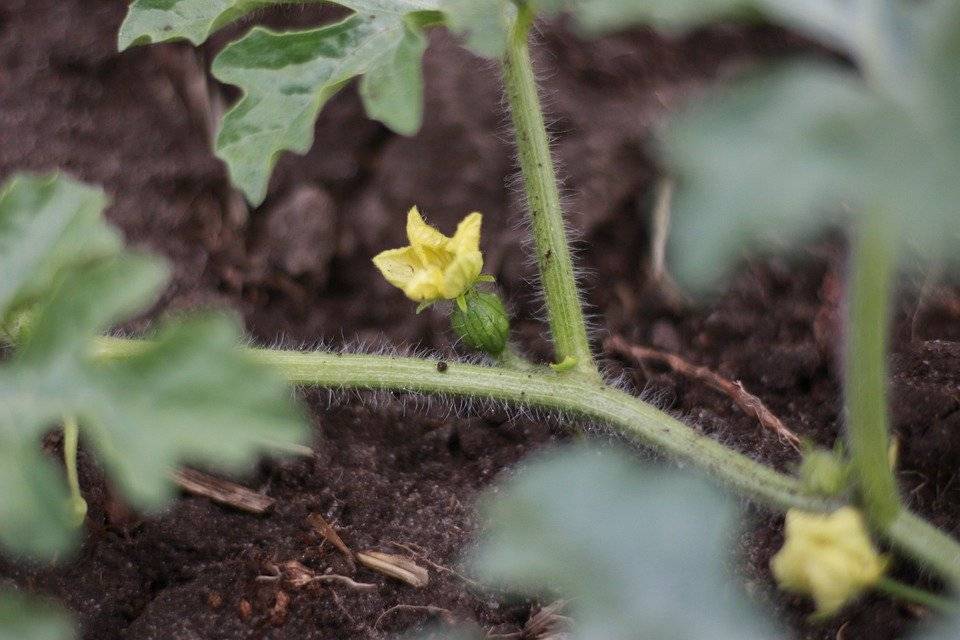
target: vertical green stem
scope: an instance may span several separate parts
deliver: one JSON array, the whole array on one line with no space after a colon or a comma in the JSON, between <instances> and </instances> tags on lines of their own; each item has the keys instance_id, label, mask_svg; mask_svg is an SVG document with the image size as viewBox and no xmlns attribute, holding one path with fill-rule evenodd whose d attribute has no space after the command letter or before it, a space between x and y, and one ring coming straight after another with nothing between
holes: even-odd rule
<instances>
[{"instance_id":1,"label":"vertical green stem","mask_svg":"<svg viewBox=\"0 0 960 640\"><path fill-rule=\"evenodd\" d=\"M575 280L573 264L564 223L557 180L527 41L534 14L528 6L521 3L503 63L505 89L515 130L519 161L523 175L537 259L558 363L570 358L575 360L575 370L597 376L597 372L589 345L582 306Z\"/></svg>"},{"instance_id":2,"label":"vertical green stem","mask_svg":"<svg viewBox=\"0 0 960 640\"><path fill-rule=\"evenodd\" d=\"M79 482L77 463L79 432L77 420L71 416L63 420L64 448L64 459L70 493L70 509L78 526L83 523L87 512L87 504L81 493Z\"/></svg>"},{"instance_id":3,"label":"vertical green stem","mask_svg":"<svg viewBox=\"0 0 960 640\"><path fill-rule=\"evenodd\" d=\"M889 309L895 260L889 226L882 215L865 215L857 228L852 251L848 289L847 332L845 354L846 431L853 471L864 509L874 526L884 529L895 519L901 508L896 482L888 460L888 451L887 344L889 329Z\"/></svg>"}]
</instances>

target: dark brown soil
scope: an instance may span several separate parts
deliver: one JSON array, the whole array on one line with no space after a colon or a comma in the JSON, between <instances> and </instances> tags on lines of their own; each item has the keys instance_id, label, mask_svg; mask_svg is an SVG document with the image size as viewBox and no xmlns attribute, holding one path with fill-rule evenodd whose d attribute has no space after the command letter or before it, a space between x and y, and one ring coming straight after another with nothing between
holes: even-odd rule
<instances>
[{"instance_id":1,"label":"dark brown soil","mask_svg":"<svg viewBox=\"0 0 960 640\"><path fill-rule=\"evenodd\" d=\"M0 178L18 170L60 169L105 186L115 201L108 214L134 244L167 256L175 266L174 280L155 311L127 328L140 329L159 313L204 305L237 310L255 341L291 345L413 345L449 353L452 346L441 314L409 314L411 305L373 273L368 258L402 240L402 215L414 202L446 230L471 209L485 212L487 264L515 308L517 334L539 358L549 356L521 244L519 193L509 185L514 172L495 66L478 62L442 33L433 34L426 62L426 122L419 136L404 139L365 119L353 89L345 91L324 110L308 157L283 157L266 204L245 218L209 148L209 135L191 89L224 35L198 53L183 45L164 45L115 54L115 35L126 5L118 0L5 0L0 5ZM86 640L381 638L420 628L436 617L422 609L382 613L397 603L439 607L495 633L514 633L527 617L530 604L505 602L451 574L432 569L430 586L418 590L359 569L354 578L379 585L372 593L333 587L300 590L256 579L276 563L295 559L317 571L349 572L350 568L305 522L309 514L322 513L355 549L397 550L391 542L416 545L430 561L454 568L476 527L471 508L478 493L498 473L562 433L556 427L505 415L470 417L400 399L327 398L326 392L307 391L315 428L315 459L266 462L241 481L278 499L273 513L257 518L186 496L160 517L136 518L112 496L89 458L82 457L82 480L91 504L87 541L78 558L55 567L29 567L0 560L0 576L63 599L81 618ZM841 243L826 239L790 261L778 259L745 264L724 294L700 309L676 305L645 282L646 216L657 171L646 148L660 118L715 79L759 60L810 48L798 39L771 28L718 27L672 42L642 31L584 44L556 24L544 26L537 51L559 157L566 170L570 219L583 238L580 253L598 340L611 333L673 352L742 382L801 435L830 446L838 431L837 320L844 258ZM899 298L893 375L895 426L901 445L900 479L913 506L949 531L960 532L960 486L955 482L960 449L960 298L954 288L915 283ZM921 612L874 596L821 627L804 622L810 606L774 591L766 566L780 541L780 519L757 511L740 546L740 571L754 596L790 622L795 638L892 639L904 633ZM721 395L658 368L611 360L610 370L660 394L663 403L717 438L782 469L794 462L792 453ZM308 24L332 10L298 7L259 16L274 25ZM925 579L902 565L903 578Z\"/></svg>"}]
</instances>

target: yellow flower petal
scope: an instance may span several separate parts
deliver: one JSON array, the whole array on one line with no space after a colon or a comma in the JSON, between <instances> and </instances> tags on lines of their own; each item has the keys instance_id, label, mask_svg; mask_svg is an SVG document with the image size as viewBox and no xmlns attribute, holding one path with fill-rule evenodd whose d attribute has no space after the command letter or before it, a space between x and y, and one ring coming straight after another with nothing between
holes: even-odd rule
<instances>
[{"instance_id":1,"label":"yellow flower petal","mask_svg":"<svg viewBox=\"0 0 960 640\"><path fill-rule=\"evenodd\" d=\"M451 249L454 253L462 251L479 251L479 244L481 232L482 220L482 215L478 212L473 212L467 216L459 223L456 231L450 243Z\"/></svg>"},{"instance_id":2,"label":"yellow flower petal","mask_svg":"<svg viewBox=\"0 0 960 640\"><path fill-rule=\"evenodd\" d=\"M387 250L382 252L373 258L373 262L387 281L394 286L403 289L408 285L422 264L415 252L409 247Z\"/></svg>"},{"instance_id":3,"label":"yellow flower petal","mask_svg":"<svg viewBox=\"0 0 960 640\"><path fill-rule=\"evenodd\" d=\"M483 263L482 253L478 250L457 253L454 259L444 272L441 290L443 298L450 299L459 297L476 282L482 269Z\"/></svg>"},{"instance_id":4,"label":"yellow flower petal","mask_svg":"<svg viewBox=\"0 0 960 640\"><path fill-rule=\"evenodd\" d=\"M431 301L443 298L442 285L443 275L436 267L428 267L417 272L413 278L403 289L404 293L412 300L419 302Z\"/></svg>"},{"instance_id":5,"label":"yellow flower petal","mask_svg":"<svg viewBox=\"0 0 960 640\"><path fill-rule=\"evenodd\" d=\"M786 539L784 545L771 561L771 569L780 587L786 590L811 596L816 602L818 615L827 616L836 612L878 581L886 571L887 561L878 554L869 536L859 511L850 507L844 507L828 515L789 510L786 519Z\"/></svg>"},{"instance_id":6,"label":"yellow flower petal","mask_svg":"<svg viewBox=\"0 0 960 640\"><path fill-rule=\"evenodd\" d=\"M408 211L406 230L408 240L412 246L423 245L439 249L445 248L449 239L436 229L425 222L417 207L415 206Z\"/></svg>"},{"instance_id":7,"label":"yellow flower petal","mask_svg":"<svg viewBox=\"0 0 960 640\"><path fill-rule=\"evenodd\" d=\"M404 248L385 251L374 258L374 263L389 282L402 289L407 296L416 301L423 302L445 299L455 299L467 292L477 281L483 266L483 259L479 247L482 214L473 212L461 221L453 238L449 238L425 222L415 206L408 213L406 230L410 245Z\"/></svg>"}]
</instances>

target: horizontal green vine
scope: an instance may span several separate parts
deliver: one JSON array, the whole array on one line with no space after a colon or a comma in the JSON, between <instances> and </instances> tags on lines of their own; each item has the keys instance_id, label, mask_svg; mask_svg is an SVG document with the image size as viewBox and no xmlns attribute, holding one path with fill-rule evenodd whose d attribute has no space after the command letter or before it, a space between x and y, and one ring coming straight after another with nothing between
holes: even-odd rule
<instances>
[{"instance_id":1,"label":"horizontal green vine","mask_svg":"<svg viewBox=\"0 0 960 640\"><path fill-rule=\"evenodd\" d=\"M568 373L558 374L544 368L531 371L451 362L438 368L438 361L407 357L259 349L248 349L252 358L276 368L293 384L348 389L389 390L487 399L570 414L612 425L621 433L674 459L695 465L750 498L779 509L796 508L817 511L828 510L837 506L837 502L804 494L797 480L768 468L702 434L646 402L610 387L592 377ZM105 358L118 358L136 353L145 343L141 341L104 337L96 345L96 355Z\"/></svg>"},{"instance_id":2,"label":"horizontal green vine","mask_svg":"<svg viewBox=\"0 0 960 640\"><path fill-rule=\"evenodd\" d=\"M614 431L675 461L697 467L746 498L781 512L793 508L809 511L832 511L841 505L840 501L805 493L797 479L771 469L715 441L646 402L610 387L588 375L558 374L547 369L523 370L450 362L438 367L439 361L408 357L248 348L249 357L276 368L290 383L339 389L385 390L476 398L560 412L609 425ZM952 585L960 587L960 543L905 509L889 525L878 532L891 544L946 579ZM120 359L139 353L148 342L121 338L100 338L94 346L94 356L106 359Z\"/></svg>"}]
</instances>

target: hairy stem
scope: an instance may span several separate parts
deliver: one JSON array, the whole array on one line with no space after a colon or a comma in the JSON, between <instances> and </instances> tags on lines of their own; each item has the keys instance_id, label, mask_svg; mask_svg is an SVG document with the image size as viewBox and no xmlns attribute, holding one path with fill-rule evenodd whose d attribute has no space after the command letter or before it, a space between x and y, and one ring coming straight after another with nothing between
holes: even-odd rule
<instances>
[{"instance_id":1,"label":"hairy stem","mask_svg":"<svg viewBox=\"0 0 960 640\"><path fill-rule=\"evenodd\" d=\"M897 515L881 532L892 545L908 556L918 559L926 566L947 580L954 591L960 591L960 545L955 539L908 510L904 508Z\"/></svg>"},{"instance_id":2,"label":"hairy stem","mask_svg":"<svg viewBox=\"0 0 960 640\"><path fill-rule=\"evenodd\" d=\"M417 358L259 349L249 349L248 353L256 360L275 368L293 384L348 389L377 389L449 395L501 401L511 404L555 411L612 425L621 433L672 458L701 468L747 497L781 509L794 507L815 511L826 510L838 504L826 499L805 495L795 479L772 470L716 442L642 400L616 390L589 376L567 373L559 374L545 368L529 370L473 365L451 362L438 369L436 361ZM101 338L96 342L95 353L100 358L119 358L135 354L144 348L145 342L115 338Z\"/></svg>"},{"instance_id":3,"label":"hairy stem","mask_svg":"<svg viewBox=\"0 0 960 640\"><path fill-rule=\"evenodd\" d=\"M581 301L575 280L573 264L561 206L557 180L527 41L534 14L527 5L520 5L503 64L505 90L515 130L519 161L523 176L536 254L558 364L569 357L575 358L575 370L599 379L589 344Z\"/></svg>"},{"instance_id":4,"label":"hairy stem","mask_svg":"<svg viewBox=\"0 0 960 640\"><path fill-rule=\"evenodd\" d=\"M81 493L77 464L79 433L79 428L76 418L68 417L63 420L63 452L70 495L70 511L77 526L83 523L87 512L87 504Z\"/></svg>"},{"instance_id":5,"label":"hairy stem","mask_svg":"<svg viewBox=\"0 0 960 640\"><path fill-rule=\"evenodd\" d=\"M846 409L846 432L851 458L851 466L863 507L874 527L884 529L897 515L901 507L896 482L888 458L888 414L886 348L889 325L889 311L893 266L893 249L888 227L882 215L863 216L854 240L849 277L844 368L844 382Z\"/></svg>"},{"instance_id":6,"label":"hairy stem","mask_svg":"<svg viewBox=\"0 0 960 640\"><path fill-rule=\"evenodd\" d=\"M810 511L830 511L840 506L838 501L805 493L796 479L773 470L718 443L649 404L584 375L554 373L548 369L525 371L452 362L438 370L436 361L418 358L278 350L250 348L246 350L252 358L277 369L290 383L339 389L363 389L440 394L490 400L554 411L573 417L578 416L607 424L618 433L682 463L697 467L747 498L777 510L795 508ZM950 581L953 586L960 587L960 543L904 509L888 527L879 530L893 545ZM94 345L93 356L106 360L128 357L143 352L149 342L117 338L99 338Z\"/></svg>"},{"instance_id":7,"label":"hairy stem","mask_svg":"<svg viewBox=\"0 0 960 640\"><path fill-rule=\"evenodd\" d=\"M952 600L937 595L925 590L905 584L894 579L883 577L876 583L875 590L897 599L926 607L948 615L960 613L957 604Z\"/></svg>"}]
</instances>

